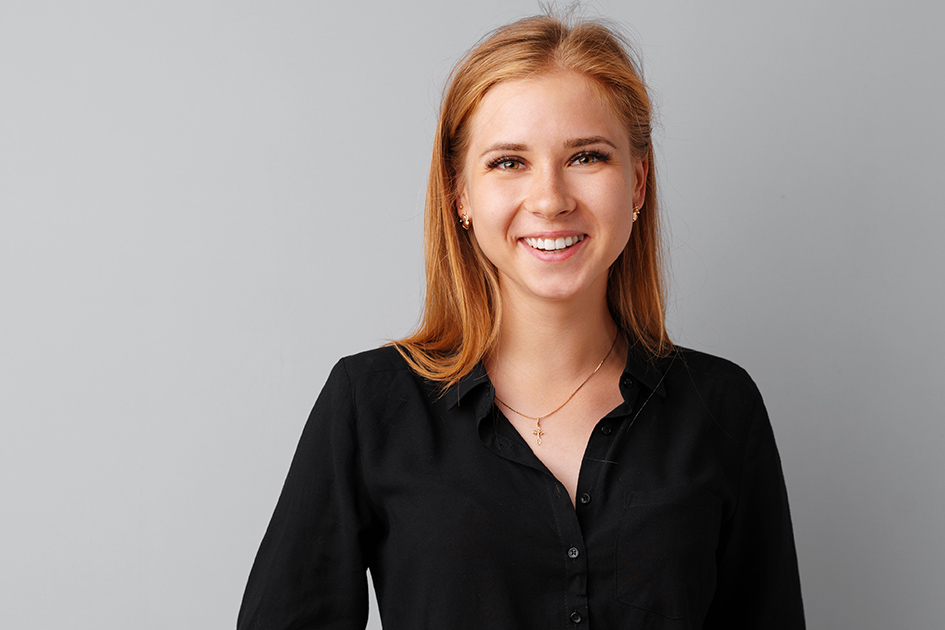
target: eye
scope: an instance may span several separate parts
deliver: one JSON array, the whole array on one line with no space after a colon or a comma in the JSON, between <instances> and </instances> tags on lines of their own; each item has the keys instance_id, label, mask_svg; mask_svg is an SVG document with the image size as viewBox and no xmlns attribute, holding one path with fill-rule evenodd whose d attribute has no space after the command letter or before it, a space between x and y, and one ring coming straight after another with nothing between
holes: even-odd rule
<instances>
[{"instance_id":1,"label":"eye","mask_svg":"<svg viewBox=\"0 0 945 630\"><path fill-rule=\"evenodd\" d=\"M523 163L519 158L506 156L502 156L491 160L487 165L487 169L496 169L509 171L521 169L523 167Z\"/></svg>"},{"instance_id":2,"label":"eye","mask_svg":"<svg viewBox=\"0 0 945 630\"><path fill-rule=\"evenodd\" d=\"M578 154L571 159L571 164L580 165L589 165L601 162L608 162L611 158L610 154L595 150L588 151L584 151Z\"/></svg>"}]
</instances>

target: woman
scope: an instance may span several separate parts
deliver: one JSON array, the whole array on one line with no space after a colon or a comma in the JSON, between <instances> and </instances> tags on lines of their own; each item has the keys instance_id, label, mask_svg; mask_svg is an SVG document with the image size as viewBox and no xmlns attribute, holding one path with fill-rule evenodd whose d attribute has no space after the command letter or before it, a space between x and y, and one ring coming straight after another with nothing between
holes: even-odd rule
<instances>
[{"instance_id":1,"label":"woman","mask_svg":"<svg viewBox=\"0 0 945 630\"><path fill-rule=\"evenodd\" d=\"M502 27L473 49L455 69L443 103L433 153L426 212L427 297L419 332L388 347L344 359L335 366L306 426L283 492L251 573L239 620L239 628L364 628L367 616L366 568L371 570L385 628L802 628L804 624L792 531L779 459L761 398L746 372L727 361L672 346L665 329L656 182L647 91L619 36L597 23L566 24L543 15Z\"/></svg>"}]
</instances>

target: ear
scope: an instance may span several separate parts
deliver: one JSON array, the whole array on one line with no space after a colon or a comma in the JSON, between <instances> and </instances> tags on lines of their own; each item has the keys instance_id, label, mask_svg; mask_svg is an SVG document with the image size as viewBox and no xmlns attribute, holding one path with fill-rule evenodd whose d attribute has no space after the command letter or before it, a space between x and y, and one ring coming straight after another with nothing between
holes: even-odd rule
<instances>
[{"instance_id":1,"label":"ear","mask_svg":"<svg viewBox=\"0 0 945 630\"><path fill-rule=\"evenodd\" d=\"M641 159L637 160L634 166L634 178L633 197L632 201L635 208L641 206L644 202L646 190L646 184L649 167L648 152Z\"/></svg>"},{"instance_id":2,"label":"ear","mask_svg":"<svg viewBox=\"0 0 945 630\"><path fill-rule=\"evenodd\" d=\"M468 214L469 206L468 199L468 195L464 184L460 184L457 193L458 192L454 205L458 217L462 218L464 214Z\"/></svg>"}]
</instances>

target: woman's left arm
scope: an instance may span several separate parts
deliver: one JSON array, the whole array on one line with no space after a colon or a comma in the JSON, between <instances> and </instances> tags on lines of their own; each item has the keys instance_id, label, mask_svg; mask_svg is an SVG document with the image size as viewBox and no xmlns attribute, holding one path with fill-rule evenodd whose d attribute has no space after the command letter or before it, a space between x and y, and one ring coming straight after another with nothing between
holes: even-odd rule
<instances>
[{"instance_id":1,"label":"woman's left arm","mask_svg":"<svg viewBox=\"0 0 945 630\"><path fill-rule=\"evenodd\" d=\"M729 518L723 522L717 555L718 578L716 594L705 621L704 628L784 630L803 630L805 626L796 551L784 478L771 424L760 395L755 388L755 397L743 459L736 506Z\"/></svg>"}]
</instances>

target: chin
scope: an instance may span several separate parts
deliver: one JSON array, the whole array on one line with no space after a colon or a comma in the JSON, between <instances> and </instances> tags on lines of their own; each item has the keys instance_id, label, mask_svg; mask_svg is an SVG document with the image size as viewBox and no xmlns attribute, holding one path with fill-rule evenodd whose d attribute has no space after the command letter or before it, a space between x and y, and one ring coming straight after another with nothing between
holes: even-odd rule
<instances>
[{"instance_id":1,"label":"chin","mask_svg":"<svg viewBox=\"0 0 945 630\"><path fill-rule=\"evenodd\" d=\"M558 283L553 285L535 286L527 287L528 292L536 298L548 301L561 302L565 302L573 300L581 300L589 304L594 301L597 293L596 287L584 285L565 285Z\"/></svg>"},{"instance_id":2,"label":"chin","mask_svg":"<svg viewBox=\"0 0 945 630\"><path fill-rule=\"evenodd\" d=\"M606 300L607 274L598 274L574 273L573 269L571 273L562 273L524 274L515 278L500 274L500 286L508 287L511 291L502 291L512 299L537 300L551 302L566 302L579 299L588 305L594 304L598 299Z\"/></svg>"}]
</instances>

